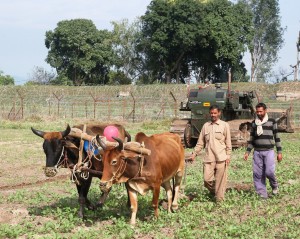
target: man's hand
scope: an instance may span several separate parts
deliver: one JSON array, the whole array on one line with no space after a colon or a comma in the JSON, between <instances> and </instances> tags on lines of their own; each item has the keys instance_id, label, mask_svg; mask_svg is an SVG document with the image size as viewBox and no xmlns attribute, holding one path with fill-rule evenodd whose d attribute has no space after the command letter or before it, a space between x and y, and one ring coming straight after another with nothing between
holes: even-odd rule
<instances>
[{"instance_id":1,"label":"man's hand","mask_svg":"<svg viewBox=\"0 0 300 239\"><path fill-rule=\"evenodd\" d=\"M226 166L229 166L230 162L230 158L229 156L226 160Z\"/></svg>"},{"instance_id":2,"label":"man's hand","mask_svg":"<svg viewBox=\"0 0 300 239\"><path fill-rule=\"evenodd\" d=\"M249 153L247 151L244 155L244 160L247 161L248 159Z\"/></svg>"},{"instance_id":3,"label":"man's hand","mask_svg":"<svg viewBox=\"0 0 300 239\"><path fill-rule=\"evenodd\" d=\"M191 159L191 163L193 163L194 162L197 155L194 153L192 153Z\"/></svg>"},{"instance_id":4,"label":"man's hand","mask_svg":"<svg viewBox=\"0 0 300 239\"><path fill-rule=\"evenodd\" d=\"M277 161L280 162L282 161L282 154L280 153L278 154L277 155Z\"/></svg>"}]
</instances>

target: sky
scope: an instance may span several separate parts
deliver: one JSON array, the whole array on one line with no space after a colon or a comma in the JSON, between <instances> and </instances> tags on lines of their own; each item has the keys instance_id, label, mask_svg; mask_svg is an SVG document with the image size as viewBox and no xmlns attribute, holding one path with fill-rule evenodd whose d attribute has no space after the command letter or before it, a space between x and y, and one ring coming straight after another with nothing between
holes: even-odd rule
<instances>
[{"instance_id":1,"label":"sky","mask_svg":"<svg viewBox=\"0 0 300 239\"><path fill-rule=\"evenodd\" d=\"M42 67L50 72L52 69L45 61L48 51L44 44L46 31L55 29L59 21L80 18L91 19L98 29L112 29L111 21L119 21L123 19L128 19L131 23L135 18L144 14L151 0L42 0L0 0L0 69L4 74L13 76L16 84L24 84L29 78L33 71L35 66ZM295 65L297 58L296 43L300 29L300 13L299 15L300 4L300 0L279 0L282 26L287 28L284 34L284 45L279 53L279 60L273 70L284 69L287 73L292 71L291 65ZM244 58L247 69L250 69L250 56L246 54ZM293 74L289 78L293 78Z\"/></svg>"}]
</instances>

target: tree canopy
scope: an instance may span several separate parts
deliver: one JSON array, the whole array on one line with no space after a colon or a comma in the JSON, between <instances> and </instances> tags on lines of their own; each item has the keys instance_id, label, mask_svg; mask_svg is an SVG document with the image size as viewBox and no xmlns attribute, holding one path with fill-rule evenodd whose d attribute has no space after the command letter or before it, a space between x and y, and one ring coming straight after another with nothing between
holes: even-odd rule
<instances>
[{"instance_id":1,"label":"tree canopy","mask_svg":"<svg viewBox=\"0 0 300 239\"><path fill-rule=\"evenodd\" d=\"M112 85L114 83L123 84L129 81L130 82L137 80L144 70L142 57L137 49L138 40L141 34L140 27L140 19L136 19L131 25L127 19L124 19L118 22L114 21L112 23L113 27L112 36L112 44L113 50L115 54L116 59L114 67L111 74L110 73L109 81Z\"/></svg>"},{"instance_id":2,"label":"tree canopy","mask_svg":"<svg viewBox=\"0 0 300 239\"><path fill-rule=\"evenodd\" d=\"M266 14L262 11L265 7L279 0L239 0L234 2L227 0L152 0L145 14L131 24L125 19L118 22L112 22L113 30L98 30L91 20L83 19L68 20L59 22L54 30L46 32L45 45L49 49L46 61L57 70L58 77L51 83L82 85L80 84L127 84L131 82L144 83L152 83L158 81L164 83L184 83L193 72L198 82L203 81L207 78L213 81L227 81L227 70L231 70L233 80L243 81L247 80L243 55L249 49L252 55L256 57L257 67L263 74L268 68L268 62L274 61L282 39L277 37L281 30L278 16L273 14L278 12L278 5L272 6ZM263 27L267 24L258 25L260 17L262 22L269 20L274 29ZM255 31L259 29L260 35ZM263 42L262 46L256 44Z\"/></svg>"},{"instance_id":3,"label":"tree canopy","mask_svg":"<svg viewBox=\"0 0 300 239\"><path fill-rule=\"evenodd\" d=\"M183 80L189 73L189 67L199 72L199 79L203 80L207 77L211 77L214 80L219 79L229 68L233 68L233 72L243 71L245 73L244 65L241 60L243 54L246 50L246 44L251 38L251 14L244 3L234 4L227 0L214 0L202 2L198 0L178 0L174 1L158 0L153 0L149 6L147 11L142 18L142 36L141 43L144 47L145 51L145 57L148 61L148 65L155 71L157 76L162 76L167 84L175 77L177 83Z\"/></svg>"},{"instance_id":4,"label":"tree canopy","mask_svg":"<svg viewBox=\"0 0 300 239\"><path fill-rule=\"evenodd\" d=\"M113 55L110 38L110 33L106 30L98 30L91 20L83 19L75 19L73 20L67 20L59 22L53 31L47 31L46 33L45 46L49 49L46 62L56 69L59 79L67 84L71 83L75 85L88 84L95 83L99 84L108 82L107 75L113 60Z\"/></svg>"},{"instance_id":5,"label":"tree canopy","mask_svg":"<svg viewBox=\"0 0 300 239\"><path fill-rule=\"evenodd\" d=\"M198 37L202 29L200 26L202 12L202 8L199 1L191 0L179 0L175 1L157 0L153 0L148 7L147 11L143 17L142 15L142 36L141 43L148 65L155 73L158 78L163 78L166 83L170 83L172 78L175 78L177 83L179 83L181 77L187 76L187 62L185 61L188 53L196 46Z\"/></svg>"},{"instance_id":6,"label":"tree canopy","mask_svg":"<svg viewBox=\"0 0 300 239\"><path fill-rule=\"evenodd\" d=\"M278 60L278 53L284 42L283 38L283 34L284 30L281 26L280 17L280 12L278 0L244 0L249 6L253 14L252 24L254 29L254 35L253 39L248 46L251 56L251 81L264 81L268 73L270 73L272 65Z\"/></svg>"}]
</instances>

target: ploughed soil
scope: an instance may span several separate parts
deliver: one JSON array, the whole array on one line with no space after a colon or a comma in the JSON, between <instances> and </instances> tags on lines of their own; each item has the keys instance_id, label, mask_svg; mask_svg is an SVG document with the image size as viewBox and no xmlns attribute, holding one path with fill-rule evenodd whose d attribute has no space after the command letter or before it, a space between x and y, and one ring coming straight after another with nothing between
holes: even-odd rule
<instances>
[{"instance_id":1,"label":"ploughed soil","mask_svg":"<svg viewBox=\"0 0 300 239\"><path fill-rule=\"evenodd\" d=\"M71 172L67 169L60 169L58 173L55 177L50 178L45 176L43 172L43 167L40 163L36 163L32 165L24 165L17 167L14 165L8 165L5 170L0 173L0 194L4 199L16 193L20 190L24 189L32 191L37 191L42 186L47 183L54 182L65 181L70 180ZM26 218L29 214L26 206L21 204L11 203L7 203L3 204L0 200L0 223L5 223L13 225ZM239 191L242 190L246 191L251 190L253 184L242 184L228 183L228 190L235 190ZM198 196L194 194L187 194L185 195L181 194L181 197L188 199L186 205L196 197ZM167 205L165 200L161 200L160 205L165 209L167 209ZM193 167L197 165L192 164L188 167ZM60 193L64 194L63 189ZM51 187L49 187L49 191L51 191Z\"/></svg>"},{"instance_id":2,"label":"ploughed soil","mask_svg":"<svg viewBox=\"0 0 300 239\"><path fill-rule=\"evenodd\" d=\"M60 181L65 180L69 180L70 176L70 172L65 169L60 170L59 174L53 178L49 178L45 176L42 170L42 166L38 163L28 166L25 165L19 166L7 164L4 171L0 172L0 196L6 199L10 196L16 194L19 190L26 189L31 191L36 191L43 185L49 182ZM28 216L28 211L25 205L13 203L4 203L6 204L0 202L0 223L14 224L18 224L18 222ZM51 190L51 188L48 189Z\"/></svg>"}]
</instances>

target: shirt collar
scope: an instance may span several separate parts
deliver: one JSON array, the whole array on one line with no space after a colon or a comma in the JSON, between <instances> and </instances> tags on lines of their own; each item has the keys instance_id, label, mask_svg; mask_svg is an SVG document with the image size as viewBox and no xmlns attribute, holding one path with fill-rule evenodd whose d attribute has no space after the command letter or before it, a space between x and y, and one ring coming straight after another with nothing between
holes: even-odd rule
<instances>
[{"instance_id":1,"label":"shirt collar","mask_svg":"<svg viewBox=\"0 0 300 239\"><path fill-rule=\"evenodd\" d=\"M217 120L217 121L213 123L212 120L210 123L211 125L215 124L219 125L220 123L220 119Z\"/></svg>"}]
</instances>

